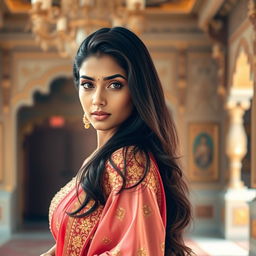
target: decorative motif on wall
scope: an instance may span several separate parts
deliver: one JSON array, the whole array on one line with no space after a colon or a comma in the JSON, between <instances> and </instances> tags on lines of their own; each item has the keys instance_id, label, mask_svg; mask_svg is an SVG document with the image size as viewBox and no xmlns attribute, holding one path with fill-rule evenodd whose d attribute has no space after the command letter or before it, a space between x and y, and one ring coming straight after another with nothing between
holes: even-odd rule
<instances>
[{"instance_id":1,"label":"decorative motif on wall","mask_svg":"<svg viewBox=\"0 0 256 256\"><path fill-rule=\"evenodd\" d=\"M198 182L213 182L218 180L219 176L219 158L218 154L219 150L219 125L216 123L190 123L188 127L189 131L189 150L188 154L189 158L188 171L188 175L191 181Z\"/></svg>"},{"instance_id":2,"label":"decorative motif on wall","mask_svg":"<svg viewBox=\"0 0 256 256\"><path fill-rule=\"evenodd\" d=\"M209 116L219 118L222 104L221 103L219 95L217 94L217 90L216 83L217 85L216 66L213 61L210 57L210 54L194 53L189 53L188 58L188 85L186 92L186 114L190 116L193 115L193 116L204 117L208 118Z\"/></svg>"},{"instance_id":3,"label":"decorative motif on wall","mask_svg":"<svg viewBox=\"0 0 256 256\"><path fill-rule=\"evenodd\" d=\"M175 55L171 54L165 55L156 54L158 55L153 55L154 63L156 67L158 73L164 90L164 94L167 101L174 105L178 104L177 103L177 98L175 74L176 74L176 68L175 63L176 65L175 59Z\"/></svg>"},{"instance_id":4,"label":"decorative motif on wall","mask_svg":"<svg viewBox=\"0 0 256 256\"><path fill-rule=\"evenodd\" d=\"M249 213L248 208L244 207L235 207L237 208L233 208L232 213L232 222L233 226L244 226L249 224Z\"/></svg>"},{"instance_id":5,"label":"decorative motif on wall","mask_svg":"<svg viewBox=\"0 0 256 256\"><path fill-rule=\"evenodd\" d=\"M196 217L199 218L209 219L213 218L214 214L214 210L212 205L197 205L195 209Z\"/></svg>"},{"instance_id":6,"label":"decorative motif on wall","mask_svg":"<svg viewBox=\"0 0 256 256\"><path fill-rule=\"evenodd\" d=\"M218 89L217 91L220 96L224 97L226 94L226 85L227 87L226 78L226 49L219 43L214 43L212 52L213 51L212 55L215 60L216 60L218 68L218 74L217 72L218 78Z\"/></svg>"}]
</instances>

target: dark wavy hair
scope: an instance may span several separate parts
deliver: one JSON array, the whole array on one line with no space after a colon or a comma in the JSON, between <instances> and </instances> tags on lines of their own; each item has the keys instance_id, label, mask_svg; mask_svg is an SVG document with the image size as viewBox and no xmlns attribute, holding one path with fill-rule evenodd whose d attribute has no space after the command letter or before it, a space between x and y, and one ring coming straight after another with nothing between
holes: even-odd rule
<instances>
[{"instance_id":1,"label":"dark wavy hair","mask_svg":"<svg viewBox=\"0 0 256 256\"><path fill-rule=\"evenodd\" d=\"M123 148L127 149L130 146L135 146L135 150L143 152L145 154L147 161L143 177L136 185L140 183L147 174L149 167L149 153L153 154L156 160L162 179L166 195L167 215L166 237L165 244L165 255L192 255L192 250L185 245L183 236L185 228L189 225L192 217L190 203L188 199L188 188L184 180L183 174L179 162L180 157L178 154L178 138L174 122L165 102L163 90L153 62L146 47L140 39L132 32L127 29L120 27L102 28L88 36L82 43L79 48L76 55L73 68L74 81L78 90L79 87L79 70L84 60L89 57L95 55L99 56L104 55L108 55L114 58L119 65L126 71L130 91L134 107L131 115L120 126L116 132L84 166L79 170L79 183L87 194L80 207L69 215L75 217L83 217L89 215L101 205L107 203L104 194L102 180L106 161L113 163L110 156L118 149ZM126 178L123 172L115 167L116 171L122 176L123 181L123 185L120 192L126 188ZM94 205L87 211L81 214L78 213L92 200L94 201ZM125 152L123 152L125 160Z\"/></svg>"}]
</instances>

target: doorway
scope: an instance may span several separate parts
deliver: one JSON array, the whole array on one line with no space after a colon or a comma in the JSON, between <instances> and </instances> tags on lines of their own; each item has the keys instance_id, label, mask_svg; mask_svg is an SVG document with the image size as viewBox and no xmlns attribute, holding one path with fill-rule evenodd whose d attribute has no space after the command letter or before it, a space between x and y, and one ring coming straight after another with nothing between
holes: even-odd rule
<instances>
[{"instance_id":1,"label":"doorway","mask_svg":"<svg viewBox=\"0 0 256 256\"><path fill-rule=\"evenodd\" d=\"M71 79L59 78L52 82L49 95L45 95L38 92L34 93L34 105L30 107L22 107L18 113L18 139L19 143L18 148L18 164L19 168L18 177L19 204L22 227L27 226L31 223L46 223L48 220L48 211L50 202L55 193L69 181L74 176L80 168L84 160L96 147L96 133L92 128L85 130L83 126L82 119L83 113L79 101L78 96Z\"/></svg>"}]
</instances>

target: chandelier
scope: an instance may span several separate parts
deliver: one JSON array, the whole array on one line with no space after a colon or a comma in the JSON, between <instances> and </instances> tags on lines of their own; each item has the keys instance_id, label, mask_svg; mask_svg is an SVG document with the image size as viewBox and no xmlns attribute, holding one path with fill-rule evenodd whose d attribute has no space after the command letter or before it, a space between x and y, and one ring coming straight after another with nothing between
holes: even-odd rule
<instances>
[{"instance_id":1,"label":"chandelier","mask_svg":"<svg viewBox=\"0 0 256 256\"><path fill-rule=\"evenodd\" d=\"M62 57L73 56L83 39L89 34L100 28L105 27L121 26L126 27L139 34L143 31L144 25L144 18L145 0L62 0L32 0L32 7L30 13L32 27L32 31L35 36L36 41L40 44L41 48L45 51L54 46Z\"/></svg>"}]
</instances>

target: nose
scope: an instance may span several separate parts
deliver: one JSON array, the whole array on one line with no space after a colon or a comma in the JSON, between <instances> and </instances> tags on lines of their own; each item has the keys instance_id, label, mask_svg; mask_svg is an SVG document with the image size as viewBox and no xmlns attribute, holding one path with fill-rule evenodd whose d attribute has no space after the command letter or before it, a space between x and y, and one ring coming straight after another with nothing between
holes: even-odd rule
<instances>
[{"instance_id":1,"label":"nose","mask_svg":"<svg viewBox=\"0 0 256 256\"><path fill-rule=\"evenodd\" d=\"M104 94L103 88L99 88L101 87L99 85L98 88L97 88L92 96L92 104L94 105L98 105L102 106L106 105L106 98Z\"/></svg>"}]
</instances>

